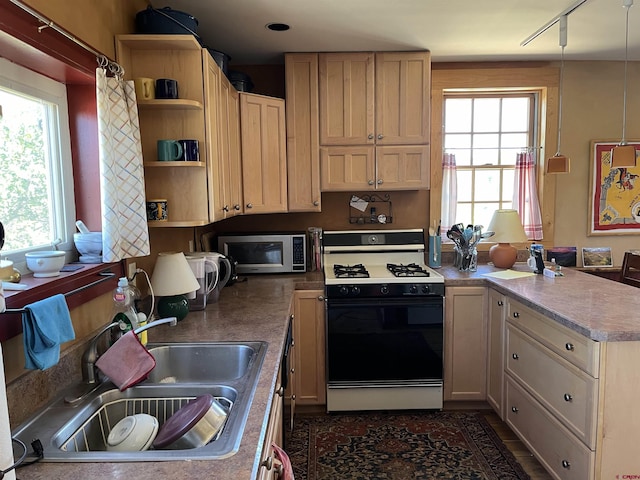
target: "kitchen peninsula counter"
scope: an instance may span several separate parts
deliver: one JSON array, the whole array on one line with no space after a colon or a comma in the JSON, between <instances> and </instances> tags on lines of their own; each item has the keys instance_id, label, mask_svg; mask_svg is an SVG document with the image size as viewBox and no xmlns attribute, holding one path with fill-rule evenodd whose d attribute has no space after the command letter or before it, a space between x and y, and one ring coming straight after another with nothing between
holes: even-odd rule
<instances>
[{"instance_id":1,"label":"kitchen peninsula counter","mask_svg":"<svg viewBox=\"0 0 640 480\"><path fill-rule=\"evenodd\" d=\"M505 270L488 265L478 265L478 272L460 272L450 264L438 270L446 279L445 286L462 286L483 285L490 286L501 293L513 297L525 305L539 312L565 326L593 340L601 342L636 341L640 340L640 298L638 288L592 275L570 268L562 268L563 276L553 278L537 275L512 279L501 279L485 275ZM530 268L525 264L518 263L511 269L516 271L531 272Z\"/></svg>"},{"instance_id":2,"label":"kitchen peninsula counter","mask_svg":"<svg viewBox=\"0 0 640 480\"><path fill-rule=\"evenodd\" d=\"M218 460L204 460L116 463L58 463L42 462L20 469L17 476L22 480L47 479L84 480L89 479L119 479L153 480L179 478L206 478L244 480L255 479L259 468L259 460L266 431L266 422L271 405L288 322L290 304L295 289L319 289L323 286L321 273L312 272L305 274L287 275L251 276L246 280L224 288L217 303L211 304L203 311L190 312L187 317L174 327L161 326L148 330L148 342L268 341L268 347L239 448L233 456Z\"/></svg>"}]
</instances>

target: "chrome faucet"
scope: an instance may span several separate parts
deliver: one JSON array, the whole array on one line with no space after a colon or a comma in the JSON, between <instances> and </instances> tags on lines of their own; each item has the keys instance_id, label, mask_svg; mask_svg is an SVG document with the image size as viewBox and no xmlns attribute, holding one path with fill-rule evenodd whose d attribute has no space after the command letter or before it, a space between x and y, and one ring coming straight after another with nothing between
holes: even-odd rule
<instances>
[{"instance_id":1,"label":"chrome faucet","mask_svg":"<svg viewBox=\"0 0 640 480\"><path fill-rule=\"evenodd\" d=\"M78 387L78 392L69 395L65 397L65 402L74 404L79 401L100 385L98 373L95 364L98 358L98 341L103 334L109 331L114 327L121 323L116 321L111 323L106 326L96 334L90 342L82 357L82 371L83 381ZM166 318L158 319L150 322L134 330L134 334L139 334L149 329L160 325L167 324L174 327L177 323L177 317L168 317Z\"/></svg>"}]
</instances>

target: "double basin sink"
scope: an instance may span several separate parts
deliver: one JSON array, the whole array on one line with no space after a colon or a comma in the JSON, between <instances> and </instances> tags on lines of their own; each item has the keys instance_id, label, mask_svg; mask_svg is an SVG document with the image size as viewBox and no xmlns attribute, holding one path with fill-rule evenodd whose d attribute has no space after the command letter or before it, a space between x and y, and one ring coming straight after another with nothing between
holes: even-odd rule
<instances>
[{"instance_id":1,"label":"double basin sink","mask_svg":"<svg viewBox=\"0 0 640 480\"><path fill-rule=\"evenodd\" d=\"M42 442L44 449L43 461L64 462L210 460L231 456L238 450L267 348L266 342L212 342L208 343L181 343L149 344L148 349L157 362L146 380L121 392L108 380L78 401L68 402L68 392L63 394L14 431L13 435L28 445L36 438ZM178 409L196 397L207 393L213 395L228 412L227 419L222 430L215 439L203 447L180 450L153 450L130 452L107 451L106 442L110 429L125 416L145 412L158 418L160 426Z\"/></svg>"}]
</instances>

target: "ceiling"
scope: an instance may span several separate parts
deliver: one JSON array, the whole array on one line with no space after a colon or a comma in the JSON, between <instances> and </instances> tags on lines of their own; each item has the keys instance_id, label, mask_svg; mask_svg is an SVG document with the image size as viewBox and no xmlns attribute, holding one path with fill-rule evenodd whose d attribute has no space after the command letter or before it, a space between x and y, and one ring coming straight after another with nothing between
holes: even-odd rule
<instances>
[{"instance_id":1,"label":"ceiling","mask_svg":"<svg viewBox=\"0 0 640 480\"><path fill-rule=\"evenodd\" d=\"M168 7L194 15L199 23L197 32L206 46L225 52L232 57L231 64L260 64L283 63L283 52L360 51L397 51L426 49L431 51L433 62L560 60L559 23L555 24L526 46L520 46L521 42L575 4L576 0L356 0L163 0L154 0L154 8ZM568 16L567 43L564 54L565 60L625 60L625 10L622 0L588 0ZM640 60L640 4L629 10L629 60ZM266 25L273 22L289 24L291 29L282 32L267 30Z\"/></svg>"}]
</instances>

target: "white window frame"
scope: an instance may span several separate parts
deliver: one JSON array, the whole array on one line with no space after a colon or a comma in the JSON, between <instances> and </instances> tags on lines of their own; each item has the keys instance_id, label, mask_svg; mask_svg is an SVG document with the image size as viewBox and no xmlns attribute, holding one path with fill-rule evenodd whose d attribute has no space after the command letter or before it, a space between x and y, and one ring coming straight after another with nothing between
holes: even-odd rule
<instances>
[{"instance_id":1,"label":"white window frame","mask_svg":"<svg viewBox=\"0 0 640 480\"><path fill-rule=\"evenodd\" d=\"M30 251L43 250L50 250L54 248L70 252L74 250L73 235L75 228L76 214L72 162L67 95L67 90L65 85L4 59L0 57L0 85L5 88L52 103L56 106L57 116L53 115L49 116L50 138L54 139L58 136L58 143L52 142L48 145L51 162L50 179L52 186L53 197L51 200L54 210L57 238L50 244L8 252L4 250L0 252L2 258L14 261L14 267L18 268L22 273L27 273L24 254Z\"/></svg>"}]
</instances>

